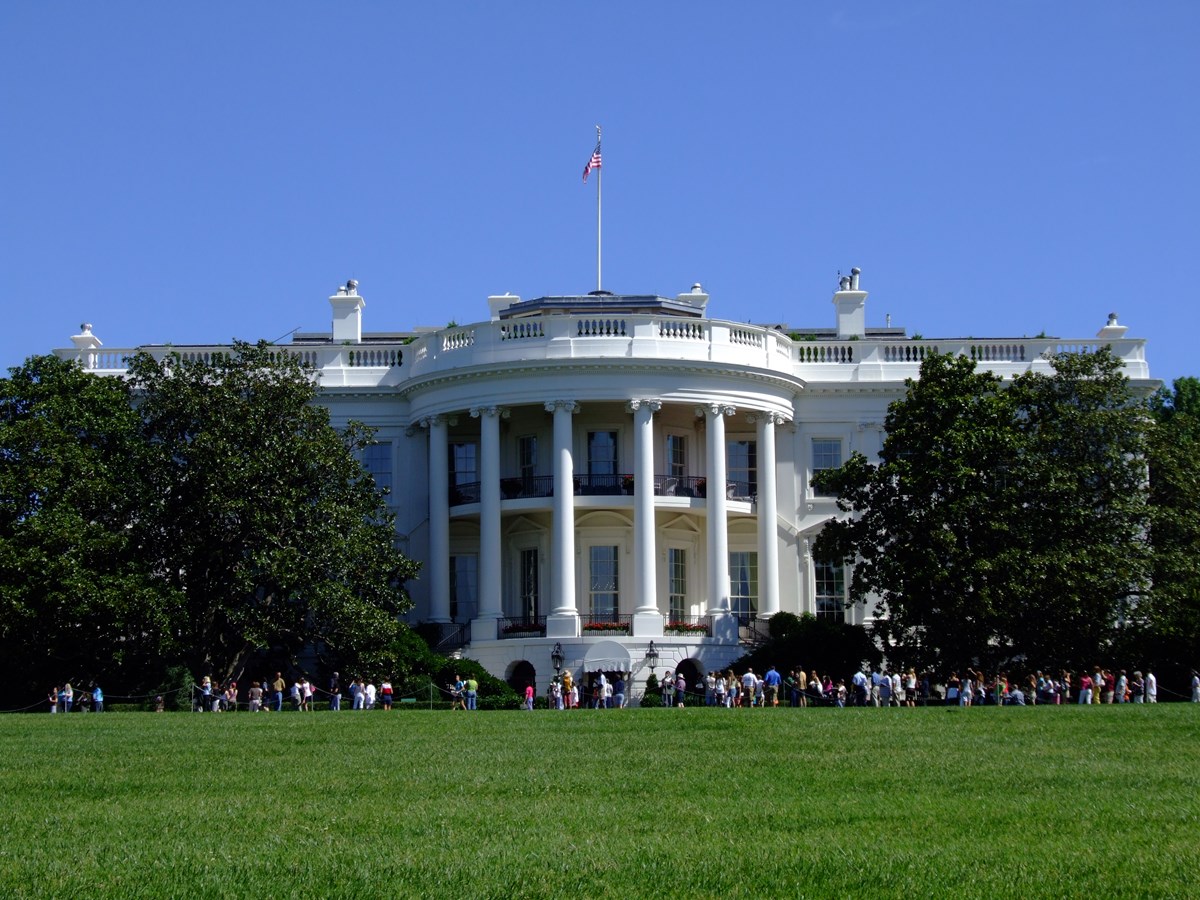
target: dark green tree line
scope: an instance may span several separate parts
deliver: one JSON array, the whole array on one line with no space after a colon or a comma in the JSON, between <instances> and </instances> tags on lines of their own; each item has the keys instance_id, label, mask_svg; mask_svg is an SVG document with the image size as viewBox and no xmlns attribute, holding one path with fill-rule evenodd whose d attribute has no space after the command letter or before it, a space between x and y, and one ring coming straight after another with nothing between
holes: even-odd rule
<instances>
[{"instance_id":1,"label":"dark green tree line","mask_svg":"<svg viewBox=\"0 0 1200 900\"><path fill-rule=\"evenodd\" d=\"M878 465L855 453L841 468L820 473L814 481L838 496L839 510L850 515L827 524L814 546L818 559L854 565L849 593L855 602L875 601L881 614L875 632L894 660L938 668L1002 665L1018 659L1035 667L1092 665L1108 656L1125 635L1133 608L1150 584L1149 508L1146 487L1146 409L1132 393L1116 357L1104 352L1056 356L1051 374L1026 373L1005 384L964 357L936 356L923 362L920 378L908 383L906 397L889 408L884 444Z\"/></svg>"},{"instance_id":2,"label":"dark green tree line","mask_svg":"<svg viewBox=\"0 0 1200 900\"><path fill-rule=\"evenodd\" d=\"M23 651L3 666L24 684L93 675L134 680L133 667L181 663L194 673L236 678L251 655L266 652L287 660L307 646L352 665L387 660L401 630L396 617L411 605L404 585L418 569L395 548L392 518L379 491L357 459L372 433L358 424L336 431L317 399L314 373L267 345L236 344L232 352L197 362L172 353L159 361L142 352L130 361L128 380L95 377L51 356L33 358L0 383L0 637Z\"/></svg>"}]
</instances>

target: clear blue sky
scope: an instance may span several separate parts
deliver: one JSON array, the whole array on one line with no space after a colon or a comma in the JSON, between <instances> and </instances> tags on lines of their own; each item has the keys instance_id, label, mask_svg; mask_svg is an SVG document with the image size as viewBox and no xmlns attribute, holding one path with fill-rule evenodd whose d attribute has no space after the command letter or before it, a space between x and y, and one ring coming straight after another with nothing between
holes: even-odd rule
<instances>
[{"instance_id":1,"label":"clear blue sky","mask_svg":"<svg viewBox=\"0 0 1200 900\"><path fill-rule=\"evenodd\" d=\"M1200 305L1194 300L1200 202L1200 2L848 3L611 2L607 3L5 3L1 6L0 281L5 295L0 368L60 346L87 320L108 347L275 338L295 328L329 329L328 295L350 276L361 281L367 331L483 320L487 294L579 294L595 288L595 190L580 179L600 122L604 127L604 288L671 296L702 281L716 318L832 326L837 272L862 267L869 325L896 324L929 337L1050 335L1090 338L1112 310L1148 345L1151 372L1164 380L1199 374Z\"/></svg>"}]
</instances>

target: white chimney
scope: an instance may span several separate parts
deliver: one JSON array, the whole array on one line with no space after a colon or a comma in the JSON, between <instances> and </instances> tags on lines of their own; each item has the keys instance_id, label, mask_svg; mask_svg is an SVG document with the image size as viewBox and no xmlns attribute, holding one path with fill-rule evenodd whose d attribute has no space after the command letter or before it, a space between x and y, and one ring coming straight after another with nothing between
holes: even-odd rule
<instances>
[{"instance_id":1,"label":"white chimney","mask_svg":"<svg viewBox=\"0 0 1200 900\"><path fill-rule=\"evenodd\" d=\"M89 322L80 324L81 334L74 335L70 338L76 349L80 351L93 350L102 347L102 343L92 332L92 326Z\"/></svg>"},{"instance_id":2,"label":"white chimney","mask_svg":"<svg viewBox=\"0 0 1200 900\"><path fill-rule=\"evenodd\" d=\"M700 310L706 317L706 309L709 299L709 295L705 292L700 283L693 284L690 292L678 294L676 298L677 302L691 306Z\"/></svg>"},{"instance_id":3,"label":"white chimney","mask_svg":"<svg viewBox=\"0 0 1200 900\"><path fill-rule=\"evenodd\" d=\"M519 296L507 292L503 295L492 295L488 297L488 302L491 321L498 321L500 312L521 301Z\"/></svg>"},{"instance_id":4,"label":"white chimney","mask_svg":"<svg viewBox=\"0 0 1200 900\"><path fill-rule=\"evenodd\" d=\"M366 302L357 292L358 282L351 278L346 284L338 289L337 293L329 298L332 309L332 324L333 340L338 343L347 342L360 344L362 335L362 310Z\"/></svg>"},{"instance_id":5,"label":"white chimney","mask_svg":"<svg viewBox=\"0 0 1200 900\"><path fill-rule=\"evenodd\" d=\"M861 270L853 267L850 276L841 278L840 288L833 296L833 302L836 308L838 337L865 336L865 300L868 293L858 289Z\"/></svg>"}]
</instances>

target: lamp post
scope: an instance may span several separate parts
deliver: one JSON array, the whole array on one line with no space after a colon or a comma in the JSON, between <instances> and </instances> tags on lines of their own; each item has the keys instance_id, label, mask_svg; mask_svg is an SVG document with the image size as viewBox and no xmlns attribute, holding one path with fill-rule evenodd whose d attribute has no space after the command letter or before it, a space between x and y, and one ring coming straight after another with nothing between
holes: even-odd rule
<instances>
[{"instance_id":1,"label":"lamp post","mask_svg":"<svg viewBox=\"0 0 1200 900\"><path fill-rule=\"evenodd\" d=\"M564 662L564 654L560 642L557 641L551 653L551 660L555 670L555 677L557 679Z\"/></svg>"},{"instance_id":2,"label":"lamp post","mask_svg":"<svg viewBox=\"0 0 1200 900\"><path fill-rule=\"evenodd\" d=\"M650 642L646 652L645 657L651 668L652 674L659 658L659 653L653 641Z\"/></svg>"}]
</instances>

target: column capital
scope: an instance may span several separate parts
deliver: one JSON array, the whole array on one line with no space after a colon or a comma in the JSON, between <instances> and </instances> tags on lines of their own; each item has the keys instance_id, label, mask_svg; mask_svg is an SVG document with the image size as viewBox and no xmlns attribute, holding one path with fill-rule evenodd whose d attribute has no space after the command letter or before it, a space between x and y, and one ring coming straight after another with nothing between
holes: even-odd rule
<instances>
[{"instance_id":1,"label":"column capital","mask_svg":"<svg viewBox=\"0 0 1200 900\"><path fill-rule=\"evenodd\" d=\"M498 416L505 419L509 418L511 414L511 410L507 407L496 406L483 406L470 408L469 413L472 418L480 418L483 416L491 417Z\"/></svg>"},{"instance_id":2,"label":"column capital","mask_svg":"<svg viewBox=\"0 0 1200 900\"><path fill-rule=\"evenodd\" d=\"M699 405L695 409L695 413L697 417L718 416L731 416L736 414L736 407L721 403L708 403Z\"/></svg>"},{"instance_id":3,"label":"column capital","mask_svg":"<svg viewBox=\"0 0 1200 900\"><path fill-rule=\"evenodd\" d=\"M580 407L576 401L570 400L552 400L544 402L544 407L546 411L552 413L560 409L564 409L573 414L579 412Z\"/></svg>"},{"instance_id":4,"label":"column capital","mask_svg":"<svg viewBox=\"0 0 1200 900\"><path fill-rule=\"evenodd\" d=\"M751 413L746 416L746 420L751 424L756 424L760 422L764 422L770 426L775 426L790 423L791 419L782 413L771 411L757 411Z\"/></svg>"},{"instance_id":5,"label":"column capital","mask_svg":"<svg viewBox=\"0 0 1200 900\"><path fill-rule=\"evenodd\" d=\"M643 407L648 409L652 414L661 410L663 404L660 400L646 399L633 399L627 402L626 407L627 411L632 412L636 412Z\"/></svg>"},{"instance_id":6,"label":"column capital","mask_svg":"<svg viewBox=\"0 0 1200 900\"><path fill-rule=\"evenodd\" d=\"M429 428L435 425L457 425L457 417L446 414L433 414L418 419L416 423L420 428Z\"/></svg>"}]
</instances>

